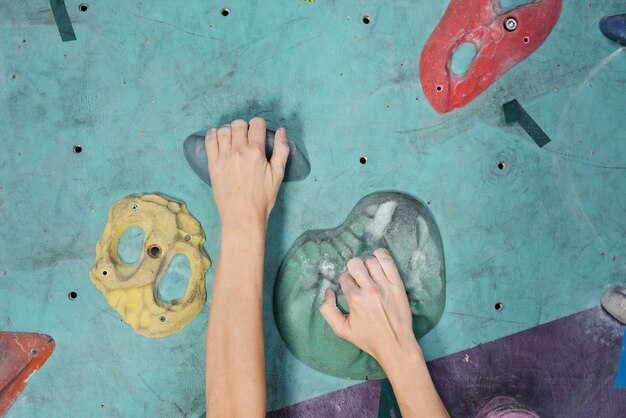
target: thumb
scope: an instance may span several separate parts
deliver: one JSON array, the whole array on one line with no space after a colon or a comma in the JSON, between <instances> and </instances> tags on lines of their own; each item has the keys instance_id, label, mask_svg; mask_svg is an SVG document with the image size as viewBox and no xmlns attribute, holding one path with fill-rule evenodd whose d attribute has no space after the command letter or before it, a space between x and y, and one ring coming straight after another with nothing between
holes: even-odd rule
<instances>
[{"instance_id":1,"label":"thumb","mask_svg":"<svg viewBox=\"0 0 626 418\"><path fill-rule=\"evenodd\" d=\"M286 131L284 128L280 128L276 132L274 140L274 147L271 159L270 160L270 164L275 180L279 185L281 183L284 177L286 163L290 153L290 147L286 135Z\"/></svg>"},{"instance_id":2,"label":"thumb","mask_svg":"<svg viewBox=\"0 0 626 418\"><path fill-rule=\"evenodd\" d=\"M348 339L350 327L349 327L348 316L341 313L336 304L336 293L330 288L328 288L325 293L325 299L320 308L320 312L331 328L336 335L341 338Z\"/></svg>"}]
</instances>

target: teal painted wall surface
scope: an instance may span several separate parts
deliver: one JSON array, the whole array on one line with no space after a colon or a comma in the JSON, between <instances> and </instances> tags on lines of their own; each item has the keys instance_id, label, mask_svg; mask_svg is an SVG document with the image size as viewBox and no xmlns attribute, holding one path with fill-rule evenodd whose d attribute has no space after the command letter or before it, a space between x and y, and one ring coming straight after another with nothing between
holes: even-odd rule
<instances>
[{"instance_id":1,"label":"teal painted wall surface","mask_svg":"<svg viewBox=\"0 0 626 418\"><path fill-rule=\"evenodd\" d=\"M466 107L440 116L425 99L419 82L418 63L422 47L447 7L447 2L393 1L241 1L91 1L87 12L79 12L79 1L66 2L77 40L62 43L48 1L0 3L0 330L47 333L56 340L56 350L10 409L7 417L124 416L200 416L204 411L204 364L206 327L210 301L193 324L171 337L148 340L123 322L87 277L111 205L129 193L159 192L185 202L207 232L206 248L215 263L219 252L219 219L209 188L197 178L183 157L182 143L188 134L241 117L263 116L274 129L283 125L308 156L313 169L306 181L284 184L271 220L266 260L265 325L269 410L347 387L355 382L325 376L303 365L288 352L273 322L271 294L276 273L290 245L303 231L338 226L360 198L374 191L395 190L409 193L428 203L441 230L446 258L448 291L445 312L438 326L420 341L431 360L598 305L605 288L626 278L626 53L601 35L597 26L601 16L626 12L623 1L565 1L562 16L546 43ZM519 126L505 124L501 105L516 98L553 140L543 149L538 148ZM215 267L207 275L209 298ZM228 18L219 14L223 6L231 10ZM71 290L79 295L74 302L66 297ZM496 301L505 304L501 312L494 310ZM364 14L372 17L369 26L362 23ZM79 155L72 151L77 143L84 149Z\"/></svg>"}]
</instances>

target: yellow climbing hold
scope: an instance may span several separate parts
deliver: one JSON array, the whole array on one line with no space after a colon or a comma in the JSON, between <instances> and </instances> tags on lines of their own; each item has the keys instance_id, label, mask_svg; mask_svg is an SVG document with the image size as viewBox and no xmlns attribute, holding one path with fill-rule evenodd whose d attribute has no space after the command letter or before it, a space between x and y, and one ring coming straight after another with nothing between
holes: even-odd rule
<instances>
[{"instance_id":1,"label":"yellow climbing hold","mask_svg":"<svg viewBox=\"0 0 626 418\"><path fill-rule=\"evenodd\" d=\"M105 229L96 249L96 261L90 272L90 279L103 294L108 302L136 332L147 337L164 337L180 331L194 320L206 303L205 275L211 264L209 257L203 247L205 236L200 224L189 212L184 203L174 201L157 194L128 195L111 207ZM166 303L158 297L157 290L159 281L167 269L173 257L178 254L186 255L190 262L191 272L188 286L182 298ZM123 233L131 226L141 227L145 232L144 250L135 263L127 264L118 256L118 244Z\"/></svg>"}]
</instances>

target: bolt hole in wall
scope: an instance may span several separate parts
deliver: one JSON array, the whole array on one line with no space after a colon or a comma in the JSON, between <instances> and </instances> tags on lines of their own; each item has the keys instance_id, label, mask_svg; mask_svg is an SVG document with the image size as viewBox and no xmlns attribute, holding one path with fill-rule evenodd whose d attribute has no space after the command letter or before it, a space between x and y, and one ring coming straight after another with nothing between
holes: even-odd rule
<instances>
[{"instance_id":1,"label":"bolt hole in wall","mask_svg":"<svg viewBox=\"0 0 626 418\"><path fill-rule=\"evenodd\" d=\"M156 245L153 245L148 248L148 255L153 258L157 258L161 255L161 251L160 247Z\"/></svg>"},{"instance_id":2,"label":"bolt hole in wall","mask_svg":"<svg viewBox=\"0 0 626 418\"><path fill-rule=\"evenodd\" d=\"M83 149L81 145L75 145L73 148L73 152L77 154L81 153Z\"/></svg>"},{"instance_id":3,"label":"bolt hole in wall","mask_svg":"<svg viewBox=\"0 0 626 418\"><path fill-rule=\"evenodd\" d=\"M231 11L227 8L223 8L221 11L221 15L225 17L228 16L229 16L230 12Z\"/></svg>"},{"instance_id":4,"label":"bolt hole in wall","mask_svg":"<svg viewBox=\"0 0 626 418\"><path fill-rule=\"evenodd\" d=\"M364 165L367 164L368 160L369 159L365 156L361 156L359 160L360 164Z\"/></svg>"},{"instance_id":5,"label":"bolt hole in wall","mask_svg":"<svg viewBox=\"0 0 626 418\"><path fill-rule=\"evenodd\" d=\"M529 37L524 37L523 40L524 43L529 43L530 40Z\"/></svg>"},{"instance_id":6,"label":"bolt hole in wall","mask_svg":"<svg viewBox=\"0 0 626 418\"><path fill-rule=\"evenodd\" d=\"M72 291L68 293L68 298L73 301L76 300L78 295L77 292L73 291Z\"/></svg>"},{"instance_id":7,"label":"bolt hole in wall","mask_svg":"<svg viewBox=\"0 0 626 418\"><path fill-rule=\"evenodd\" d=\"M504 309L504 304L501 302L497 302L494 307L496 311L500 312L501 311Z\"/></svg>"},{"instance_id":8,"label":"bolt hole in wall","mask_svg":"<svg viewBox=\"0 0 626 418\"><path fill-rule=\"evenodd\" d=\"M503 170L507 167L505 162L504 161L500 161L497 166L499 170Z\"/></svg>"},{"instance_id":9,"label":"bolt hole in wall","mask_svg":"<svg viewBox=\"0 0 626 418\"><path fill-rule=\"evenodd\" d=\"M88 4L84 3L82 3L79 5L79 9L81 12L85 12L87 11L89 7Z\"/></svg>"},{"instance_id":10,"label":"bolt hole in wall","mask_svg":"<svg viewBox=\"0 0 626 418\"><path fill-rule=\"evenodd\" d=\"M371 17L369 15L365 15L362 20L364 24L370 24L371 22Z\"/></svg>"}]
</instances>

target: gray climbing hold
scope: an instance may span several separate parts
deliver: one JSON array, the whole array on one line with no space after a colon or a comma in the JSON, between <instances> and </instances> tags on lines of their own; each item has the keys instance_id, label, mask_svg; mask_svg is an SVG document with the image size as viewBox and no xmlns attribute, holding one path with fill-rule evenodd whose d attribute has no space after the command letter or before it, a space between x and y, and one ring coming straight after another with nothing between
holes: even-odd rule
<instances>
[{"instance_id":1,"label":"gray climbing hold","mask_svg":"<svg viewBox=\"0 0 626 418\"><path fill-rule=\"evenodd\" d=\"M602 297L601 302L602 306L609 314L626 326L626 286L622 285L614 285L606 291Z\"/></svg>"},{"instance_id":2,"label":"gray climbing hold","mask_svg":"<svg viewBox=\"0 0 626 418\"><path fill-rule=\"evenodd\" d=\"M196 174L206 183L210 186L211 184L208 168L208 159L206 153L204 133L195 133L186 138L183 145L184 153L188 162ZM289 140L290 152L285 171L284 182L295 181L300 181L307 177L311 168L309 163L295 143ZM273 151L275 131L267 129L266 134L265 152L268 160L270 159Z\"/></svg>"}]
</instances>

